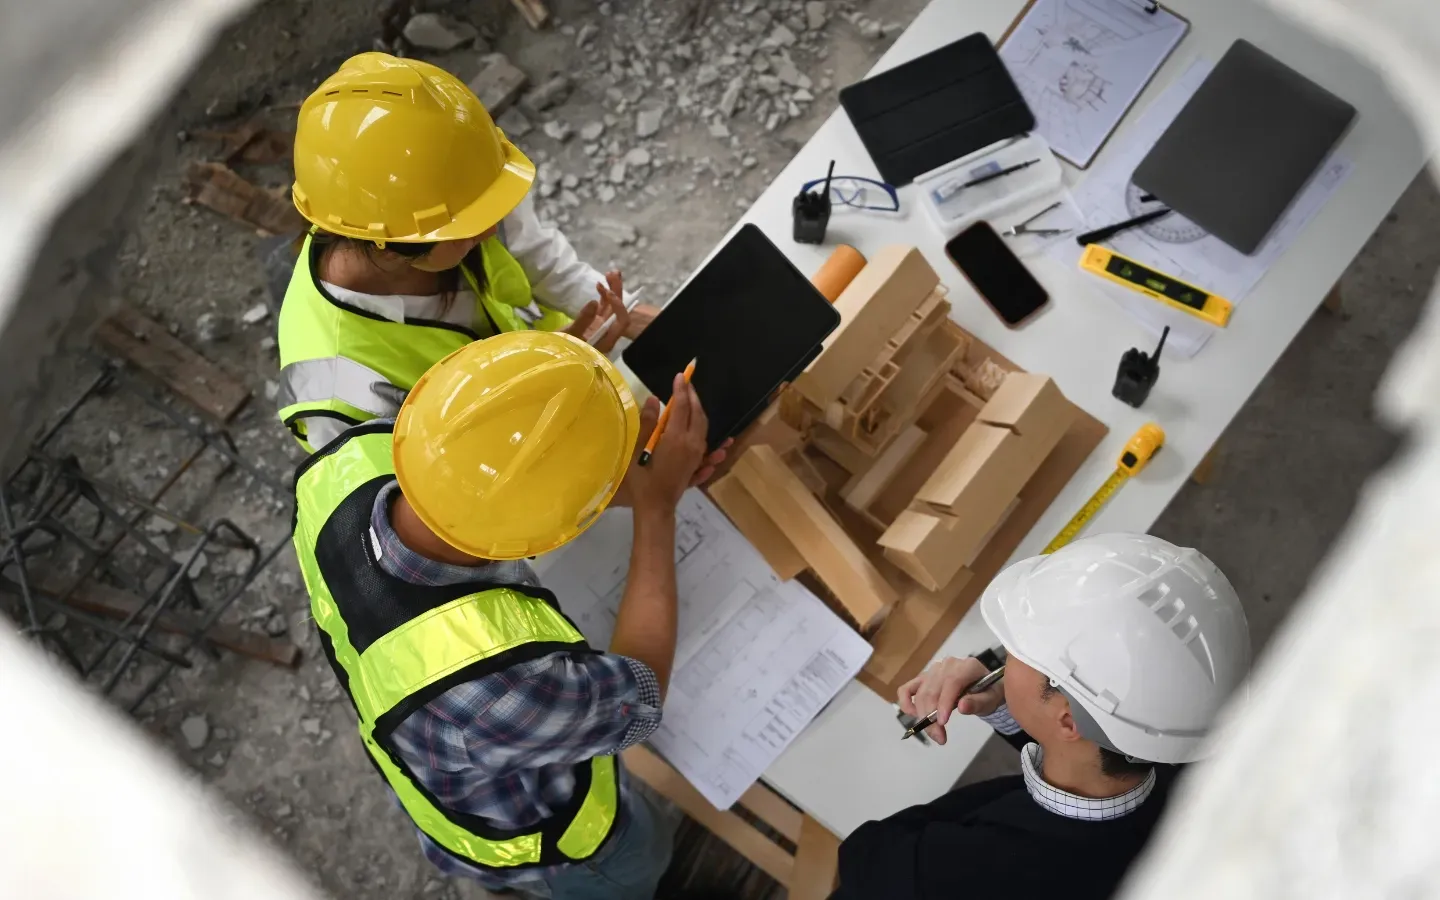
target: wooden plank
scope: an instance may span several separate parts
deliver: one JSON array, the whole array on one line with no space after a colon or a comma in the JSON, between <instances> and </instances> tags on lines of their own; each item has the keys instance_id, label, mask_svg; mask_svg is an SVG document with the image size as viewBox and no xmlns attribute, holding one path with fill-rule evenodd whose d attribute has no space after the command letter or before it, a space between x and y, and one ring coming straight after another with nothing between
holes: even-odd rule
<instances>
[{"instance_id":1,"label":"wooden plank","mask_svg":"<svg viewBox=\"0 0 1440 900\"><path fill-rule=\"evenodd\" d=\"M735 473L760 506L794 545L818 577L835 596L865 632L871 630L883 620L895 603L896 593L853 540L823 506L791 472L771 447L757 446L748 451L736 464Z\"/></svg>"},{"instance_id":2,"label":"wooden plank","mask_svg":"<svg viewBox=\"0 0 1440 900\"><path fill-rule=\"evenodd\" d=\"M549 12L542 0L511 0L512 4L519 12L529 26L533 29L541 29L547 24L550 16Z\"/></svg>"},{"instance_id":3,"label":"wooden plank","mask_svg":"<svg viewBox=\"0 0 1440 900\"><path fill-rule=\"evenodd\" d=\"M170 334L165 328L128 305L122 304L111 316L100 323L96 332L97 339L117 354L220 422L229 421L249 399L249 390L239 381Z\"/></svg>"},{"instance_id":4,"label":"wooden plank","mask_svg":"<svg viewBox=\"0 0 1440 900\"><path fill-rule=\"evenodd\" d=\"M841 840L813 818L805 816L802 821L800 838L797 843L793 874L788 886L789 900L824 900L831 894L838 882L838 851Z\"/></svg>"},{"instance_id":5,"label":"wooden plank","mask_svg":"<svg viewBox=\"0 0 1440 900\"><path fill-rule=\"evenodd\" d=\"M289 234L304 231L309 226L287 196L282 197L256 186L221 163L196 161L190 164L185 176L188 198L269 235Z\"/></svg>"},{"instance_id":6,"label":"wooden plank","mask_svg":"<svg viewBox=\"0 0 1440 900\"><path fill-rule=\"evenodd\" d=\"M807 563L798 550L764 511L736 476L731 474L711 484L708 489L711 498L766 560L781 580L789 581L807 568Z\"/></svg>"},{"instance_id":7,"label":"wooden plank","mask_svg":"<svg viewBox=\"0 0 1440 900\"><path fill-rule=\"evenodd\" d=\"M741 797L738 803L788 839L798 844L801 838L803 813L761 782L752 785Z\"/></svg>"},{"instance_id":8,"label":"wooden plank","mask_svg":"<svg viewBox=\"0 0 1440 900\"><path fill-rule=\"evenodd\" d=\"M687 814L735 849L739 853L782 884L789 884L794 870L794 858L762 833L733 812L717 810L677 771L647 747L638 744L623 751L623 762L630 772L677 805Z\"/></svg>"},{"instance_id":9,"label":"wooden plank","mask_svg":"<svg viewBox=\"0 0 1440 900\"><path fill-rule=\"evenodd\" d=\"M300 655L299 647L289 641L279 640L229 624L216 623L206 632L205 637L210 643L241 655L289 668L297 665ZM141 608L144 602L140 597L109 585L87 580L65 600L65 604L81 610L116 619L125 619ZM167 609L156 621L156 630L189 636L198 630L201 623L199 617L183 610ZM31 589L53 599L58 599L69 588L68 579L46 577L31 580ZM18 595L19 586L7 579L0 581L0 587Z\"/></svg>"}]
</instances>

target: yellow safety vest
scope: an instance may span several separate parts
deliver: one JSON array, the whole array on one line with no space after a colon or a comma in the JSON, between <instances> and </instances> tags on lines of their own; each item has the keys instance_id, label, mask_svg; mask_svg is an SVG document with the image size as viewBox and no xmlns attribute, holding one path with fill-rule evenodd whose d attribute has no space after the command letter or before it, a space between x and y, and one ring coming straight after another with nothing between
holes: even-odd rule
<instances>
[{"instance_id":1,"label":"yellow safety vest","mask_svg":"<svg viewBox=\"0 0 1440 900\"><path fill-rule=\"evenodd\" d=\"M520 831L498 830L479 817L444 808L412 775L393 747L389 736L409 715L451 687L561 649L589 652L583 636L559 609L549 591L521 586L498 586L476 592L474 586L427 587L408 584L380 568L369 535L370 516L378 492L393 479L391 423L377 422L357 426L310 458L297 470L294 544L325 654L357 710L360 736L371 758L418 827L439 845L466 862L487 869L503 871L584 860L594 855L612 832L618 809L617 762L613 756L596 757L575 767L576 789L570 804L531 828Z\"/></svg>"},{"instance_id":2,"label":"yellow safety vest","mask_svg":"<svg viewBox=\"0 0 1440 900\"><path fill-rule=\"evenodd\" d=\"M336 299L323 288L316 273L321 248L307 235L283 302L278 325L278 345L281 367L277 412L307 452L315 452L307 438L306 419L317 416L339 419L350 425L394 414L401 400L429 367L466 344L501 331L562 329L572 322L565 314L542 308L544 315L531 326L518 313L532 303L531 287L525 272L497 235L480 243L487 282L482 290L473 274L462 265L462 274L476 296L479 310L490 326L484 333L446 322L418 319L395 322Z\"/></svg>"}]
</instances>

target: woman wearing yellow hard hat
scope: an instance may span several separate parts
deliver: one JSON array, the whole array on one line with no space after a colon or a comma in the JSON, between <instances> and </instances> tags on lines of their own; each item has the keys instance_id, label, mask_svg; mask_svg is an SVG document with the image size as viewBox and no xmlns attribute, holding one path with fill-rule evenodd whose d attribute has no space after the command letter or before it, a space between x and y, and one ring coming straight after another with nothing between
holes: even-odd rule
<instances>
[{"instance_id":1,"label":"woman wearing yellow hard hat","mask_svg":"<svg viewBox=\"0 0 1440 900\"><path fill-rule=\"evenodd\" d=\"M535 176L534 164L504 136L473 92L461 80L429 63L366 52L349 59L306 100L300 110L295 139L293 201L311 224L279 315L280 417L309 452L319 448L352 424L395 413L401 399L431 365L468 342L506 332L534 329L585 335L615 317L597 344L607 352L621 336L633 337L655 311L647 306L627 315L620 272L601 273L582 262L561 233L541 225L527 196Z\"/></svg>"},{"instance_id":2,"label":"woman wearing yellow hard hat","mask_svg":"<svg viewBox=\"0 0 1440 900\"><path fill-rule=\"evenodd\" d=\"M458 349L418 379L395 419L378 419L349 429L302 465L296 476L295 547L328 660L355 704L364 748L418 828L423 853L444 872L471 876L492 888L546 887L555 900L630 900L652 897L671 855L671 833L642 795L630 791L617 754L657 730L676 640L675 508L685 490L707 477L725 453L706 454L707 420L693 387L677 376L668 426L647 466L635 465L639 450L657 423L658 401L638 407L620 374L598 350L571 336L531 331L505 334ZM579 535L612 502L633 509L633 540L627 577L607 653L591 646L563 612L567 599L546 590L525 557L550 551Z\"/></svg>"}]
</instances>

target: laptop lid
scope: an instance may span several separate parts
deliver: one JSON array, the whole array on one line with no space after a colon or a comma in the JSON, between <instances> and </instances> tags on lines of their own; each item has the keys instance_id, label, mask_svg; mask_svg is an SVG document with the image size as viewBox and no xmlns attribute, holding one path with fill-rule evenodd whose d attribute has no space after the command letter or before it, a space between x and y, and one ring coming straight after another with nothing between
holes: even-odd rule
<instances>
[{"instance_id":1,"label":"laptop lid","mask_svg":"<svg viewBox=\"0 0 1440 900\"><path fill-rule=\"evenodd\" d=\"M1354 107L1243 39L1235 42L1134 172L1134 184L1237 250L1249 254L1255 252L1298 194L1331 153L1355 115Z\"/></svg>"}]
</instances>

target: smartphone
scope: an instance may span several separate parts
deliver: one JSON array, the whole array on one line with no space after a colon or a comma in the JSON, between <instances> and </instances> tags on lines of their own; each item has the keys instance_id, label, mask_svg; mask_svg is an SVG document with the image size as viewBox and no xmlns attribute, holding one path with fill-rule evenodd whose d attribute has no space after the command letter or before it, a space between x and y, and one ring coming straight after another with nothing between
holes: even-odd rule
<instances>
[{"instance_id":1,"label":"smartphone","mask_svg":"<svg viewBox=\"0 0 1440 900\"><path fill-rule=\"evenodd\" d=\"M1024 322L1048 302L1048 294L1009 247L987 222L982 221L966 229L946 244L946 253L982 298L1007 325L1014 327Z\"/></svg>"}]
</instances>

